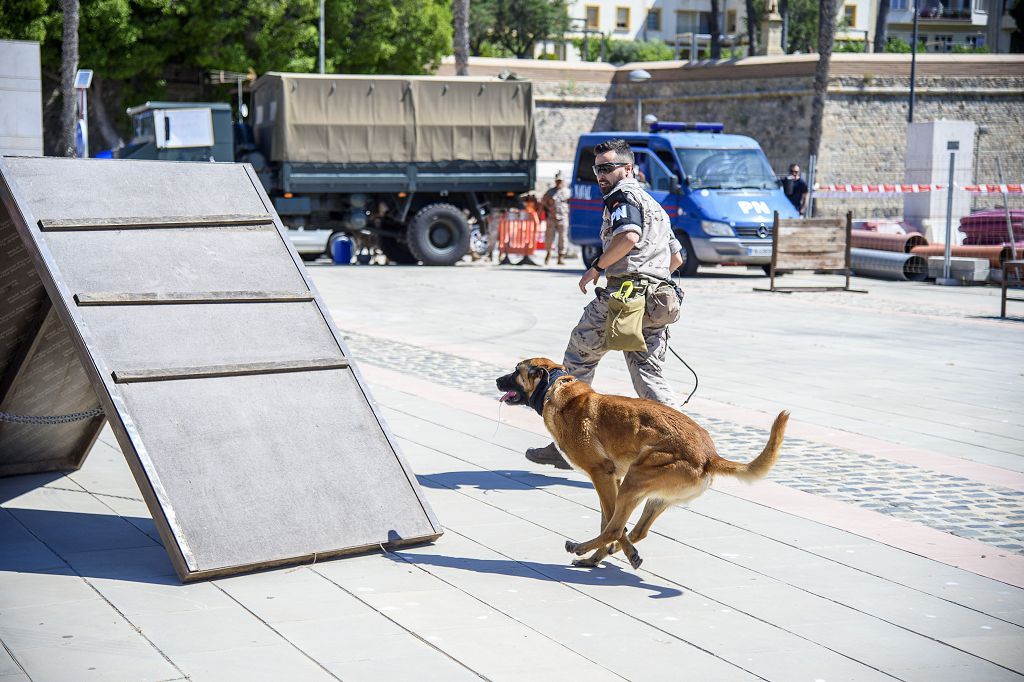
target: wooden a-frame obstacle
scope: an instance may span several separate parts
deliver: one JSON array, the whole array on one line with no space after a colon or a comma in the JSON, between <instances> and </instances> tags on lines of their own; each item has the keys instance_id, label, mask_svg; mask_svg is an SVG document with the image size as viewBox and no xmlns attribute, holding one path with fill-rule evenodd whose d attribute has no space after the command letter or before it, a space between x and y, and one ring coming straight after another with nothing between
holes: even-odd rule
<instances>
[{"instance_id":1,"label":"wooden a-frame obstacle","mask_svg":"<svg viewBox=\"0 0 1024 682\"><path fill-rule=\"evenodd\" d=\"M58 415L96 411L92 417L62 424L0 423L0 476L79 468L107 418L129 464L180 579L185 581L366 550L433 540L442 532L413 474L397 448L323 302L306 273L254 172L248 165L4 157L0 167L0 414Z\"/></svg>"}]
</instances>

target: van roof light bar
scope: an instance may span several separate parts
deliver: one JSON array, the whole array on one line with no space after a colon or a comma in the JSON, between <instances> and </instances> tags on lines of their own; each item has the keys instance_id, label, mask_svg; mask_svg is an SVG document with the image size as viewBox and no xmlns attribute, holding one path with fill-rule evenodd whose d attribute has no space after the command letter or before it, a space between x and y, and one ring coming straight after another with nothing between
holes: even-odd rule
<instances>
[{"instance_id":1,"label":"van roof light bar","mask_svg":"<svg viewBox=\"0 0 1024 682\"><path fill-rule=\"evenodd\" d=\"M723 133L725 124L716 122L666 122L658 121L652 123L650 127L651 132L666 131Z\"/></svg>"}]
</instances>

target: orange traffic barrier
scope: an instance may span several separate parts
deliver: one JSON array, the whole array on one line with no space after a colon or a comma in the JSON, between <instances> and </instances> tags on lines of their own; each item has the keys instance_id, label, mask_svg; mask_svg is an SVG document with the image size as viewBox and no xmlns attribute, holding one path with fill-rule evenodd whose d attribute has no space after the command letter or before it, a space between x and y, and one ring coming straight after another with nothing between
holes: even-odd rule
<instances>
[{"instance_id":1,"label":"orange traffic barrier","mask_svg":"<svg viewBox=\"0 0 1024 682\"><path fill-rule=\"evenodd\" d=\"M529 257L536 251L540 226L540 222L535 213L524 211L506 211L498 215L498 238L499 260L500 264L511 264L508 255L522 255L522 260L517 264L534 264Z\"/></svg>"}]
</instances>

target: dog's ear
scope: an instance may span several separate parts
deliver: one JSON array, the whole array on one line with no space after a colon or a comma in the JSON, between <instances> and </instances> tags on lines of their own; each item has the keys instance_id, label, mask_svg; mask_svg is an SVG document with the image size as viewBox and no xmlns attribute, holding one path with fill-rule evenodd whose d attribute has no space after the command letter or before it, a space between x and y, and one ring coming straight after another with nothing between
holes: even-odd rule
<instances>
[{"instance_id":1,"label":"dog's ear","mask_svg":"<svg viewBox=\"0 0 1024 682\"><path fill-rule=\"evenodd\" d=\"M544 376L545 370L542 368L530 365L528 372L528 376L535 378L539 378Z\"/></svg>"}]
</instances>

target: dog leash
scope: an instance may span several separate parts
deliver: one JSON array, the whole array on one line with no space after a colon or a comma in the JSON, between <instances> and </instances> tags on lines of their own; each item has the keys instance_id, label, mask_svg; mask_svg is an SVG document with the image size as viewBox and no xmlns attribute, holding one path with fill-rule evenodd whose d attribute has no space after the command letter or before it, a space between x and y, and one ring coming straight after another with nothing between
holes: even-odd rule
<instances>
[{"instance_id":1,"label":"dog leash","mask_svg":"<svg viewBox=\"0 0 1024 682\"><path fill-rule=\"evenodd\" d=\"M693 369L670 345L666 344L669 351L687 367L693 375L695 380L695 386L686 399L681 405L686 405L694 395L699 385L699 380L697 374Z\"/></svg>"},{"instance_id":2,"label":"dog leash","mask_svg":"<svg viewBox=\"0 0 1024 682\"><path fill-rule=\"evenodd\" d=\"M699 379L697 374L689 364L666 342L666 346L671 353L693 374L695 382L694 387L686 399L681 405L686 405L694 395L699 385ZM678 287L678 283L670 276L673 281L674 286Z\"/></svg>"}]
</instances>

